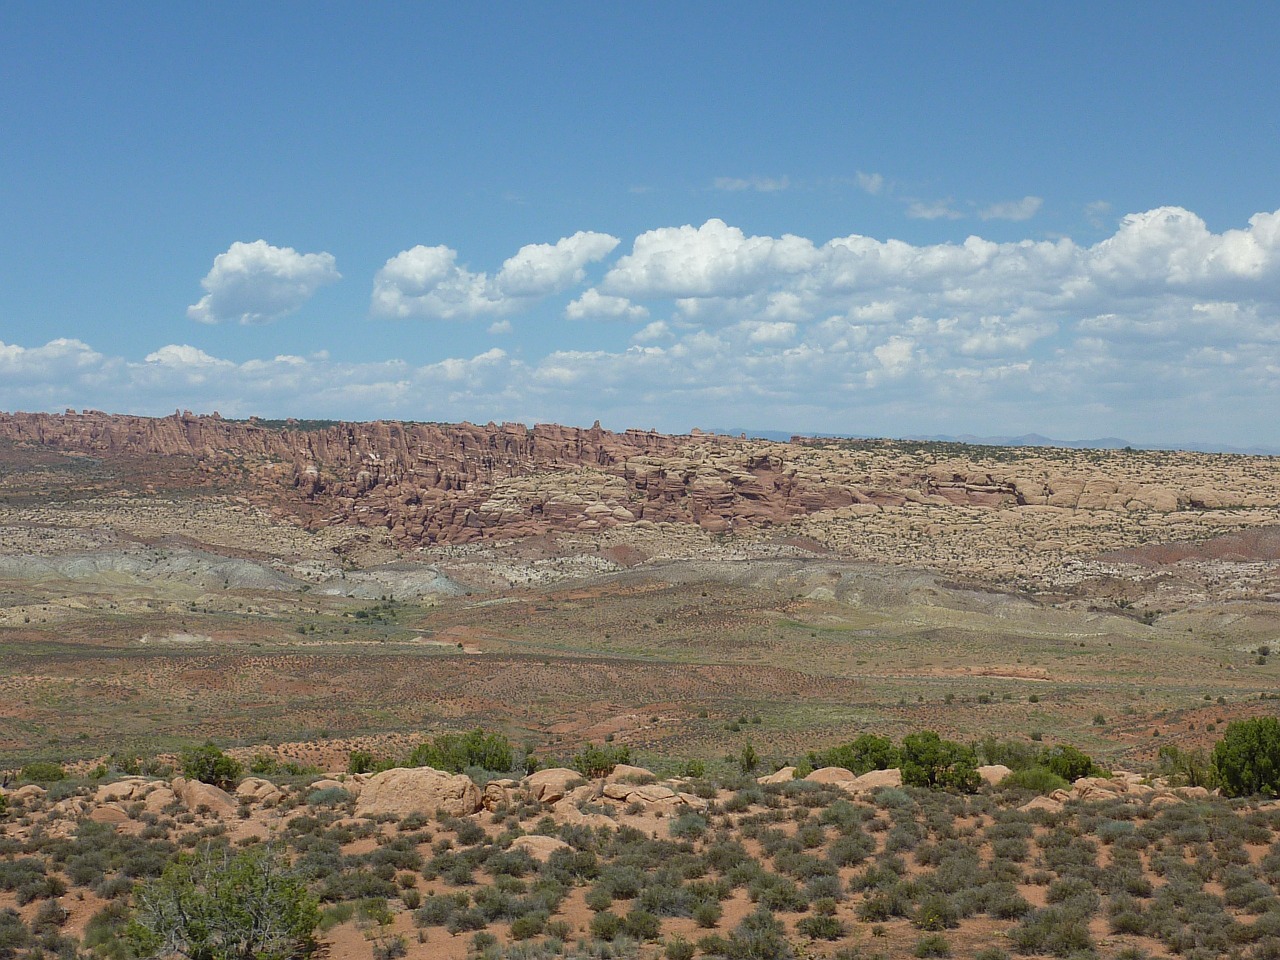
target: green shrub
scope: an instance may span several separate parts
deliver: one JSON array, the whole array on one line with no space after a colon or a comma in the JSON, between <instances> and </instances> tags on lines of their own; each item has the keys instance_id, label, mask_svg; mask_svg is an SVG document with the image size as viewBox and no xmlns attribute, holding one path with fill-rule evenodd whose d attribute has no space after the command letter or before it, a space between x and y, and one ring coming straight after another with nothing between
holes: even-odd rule
<instances>
[{"instance_id":1,"label":"green shrub","mask_svg":"<svg viewBox=\"0 0 1280 960\"><path fill-rule=\"evenodd\" d=\"M643 910L633 909L625 918L623 922L624 933L637 940L657 940L660 934L661 923L658 917L653 914Z\"/></svg>"},{"instance_id":2,"label":"green shrub","mask_svg":"<svg viewBox=\"0 0 1280 960\"><path fill-rule=\"evenodd\" d=\"M631 757L629 748L625 746L607 745L589 745L574 757L571 763L571 767L588 779L602 778L609 775L617 765L630 763Z\"/></svg>"},{"instance_id":3,"label":"green shrub","mask_svg":"<svg viewBox=\"0 0 1280 960\"><path fill-rule=\"evenodd\" d=\"M951 953L950 943L940 934L932 934L920 939L913 950L913 955L918 958L941 957L949 957Z\"/></svg>"},{"instance_id":4,"label":"green shrub","mask_svg":"<svg viewBox=\"0 0 1280 960\"><path fill-rule=\"evenodd\" d=\"M18 912L10 908L6 907L0 910L0 957L15 957L18 951L31 943L32 936Z\"/></svg>"},{"instance_id":5,"label":"green shrub","mask_svg":"<svg viewBox=\"0 0 1280 960\"><path fill-rule=\"evenodd\" d=\"M593 916L589 925L590 932L593 937L603 940L613 940L622 932L623 926L622 918L609 911L602 911Z\"/></svg>"},{"instance_id":6,"label":"green shrub","mask_svg":"<svg viewBox=\"0 0 1280 960\"><path fill-rule=\"evenodd\" d=\"M786 939L784 926L767 908L761 907L743 919L728 938L725 955L732 960L788 960L794 955Z\"/></svg>"},{"instance_id":7,"label":"green shrub","mask_svg":"<svg viewBox=\"0 0 1280 960\"><path fill-rule=\"evenodd\" d=\"M820 751L810 751L803 760L814 769L825 767L841 767L860 775L872 770L887 769L898 766L900 762L899 751L889 739L871 734L862 734L852 742Z\"/></svg>"},{"instance_id":8,"label":"green shrub","mask_svg":"<svg viewBox=\"0 0 1280 960\"><path fill-rule=\"evenodd\" d=\"M282 858L265 847L255 847L234 854L209 848L171 864L160 878L147 883L135 897L136 908L126 936L137 951L144 956L171 952L193 957L293 957L309 952L320 917L317 903L301 879L290 870Z\"/></svg>"},{"instance_id":9,"label":"green shrub","mask_svg":"<svg viewBox=\"0 0 1280 960\"><path fill-rule=\"evenodd\" d=\"M971 748L955 742L942 739L936 732L923 731L907 735L903 740L901 766L903 781L906 785L957 790L968 792L977 790L981 781L976 769L976 755Z\"/></svg>"},{"instance_id":10,"label":"green shrub","mask_svg":"<svg viewBox=\"0 0 1280 960\"><path fill-rule=\"evenodd\" d=\"M1088 776L1099 775L1104 772L1094 762L1091 757L1076 748L1066 744L1059 744L1043 749L1039 759L1040 765L1046 768L1059 777L1069 782Z\"/></svg>"},{"instance_id":11,"label":"green shrub","mask_svg":"<svg viewBox=\"0 0 1280 960\"><path fill-rule=\"evenodd\" d=\"M1211 758L1202 750L1183 750L1173 745L1164 745L1158 750L1157 760L1159 773L1175 786L1197 786L1211 788L1216 786L1215 770Z\"/></svg>"},{"instance_id":12,"label":"green shrub","mask_svg":"<svg viewBox=\"0 0 1280 960\"><path fill-rule=\"evenodd\" d=\"M1280 719L1273 717L1258 717L1229 723L1223 737L1214 747L1212 758L1214 772L1224 792L1229 796L1236 797L1256 795L1275 796L1280 793Z\"/></svg>"},{"instance_id":13,"label":"green shrub","mask_svg":"<svg viewBox=\"0 0 1280 960\"><path fill-rule=\"evenodd\" d=\"M441 734L431 741L420 744L410 755L407 762L411 766L425 766L459 775L471 767L494 772L511 772L513 767L515 756L514 750L508 738L500 734L489 734L478 728L466 734Z\"/></svg>"},{"instance_id":14,"label":"green shrub","mask_svg":"<svg viewBox=\"0 0 1280 960\"><path fill-rule=\"evenodd\" d=\"M695 948L694 944L680 936L676 936L666 942L664 953L666 960L693 960L695 953Z\"/></svg>"},{"instance_id":15,"label":"green shrub","mask_svg":"<svg viewBox=\"0 0 1280 960\"><path fill-rule=\"evenodd\" d=\"M1088 924L1088 919L1062 906L1054 906L1037 910L1028 915L1020 925L1010 930L1008 936L1021 953L1049 954L1056 957L1069 957L1078 953L1092 953L1093 943Z\"/></svg>"},{"instance_id":16,"label":"green shrub","mask_svg":"<svg viewBox=\"0 0 1280 960\"><path fill-rule=\"evenodd\" d=\"M224 788L233 786L240 777L243 771L241 764L232 758L227 756L211 741L202 746L183 749L180 755L180 764L184 777Z\"/></svg>"},{"instance_id":17,"label":"green shrub","mask_svg":"<svg viewBox=\"0 0 1280 960\"><path fill-rule=\"evenodd\" d=\"M797 924L797 931L804 935L816 939L835 941L844 937L847 931L845 926L838 918L828 915L815 915L802 918Z\"/></svg>"},{"instance_id":18,"label":"green shrub","mask_svg":"<svg viewBox=\"0 0 1280 960\"><path fill-rule=\"evenodd\" d=\"M1016 770L1000 782L1001 789L1011 788L1034 791L1039 794L1049 794L1059 789L1065 789L1070 786L1069 782L1048 768L1039 764Z\"/></svg>"},{"instance_id":19,"label":"green shrub","mask_svg":"<svg viewBox=\"0 0 1280 960\"><path fill-rule=\"evenodd\" d=\"M54 762L42 761L36 761L23 766L20 772L20 779L31 782L47 783L65 780L66 774L62 766Z\"/></svg>"}]
</instances>

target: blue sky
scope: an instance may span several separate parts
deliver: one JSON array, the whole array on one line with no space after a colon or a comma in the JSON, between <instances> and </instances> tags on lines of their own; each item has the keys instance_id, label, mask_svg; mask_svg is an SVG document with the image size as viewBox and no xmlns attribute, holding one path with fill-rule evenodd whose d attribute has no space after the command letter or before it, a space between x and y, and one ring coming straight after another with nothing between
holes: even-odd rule
<instances>
[{"instance_id":1,"label":"blue sky","mask_svg":"<svg viewBox=\"0 0 1280 960\"><path fill-rule=\"evenodd\" d=\"M1018 433L1278 445L1280 413L1280 18L1273 5L1135 4L487 4L448 10L426 4L81 4L0 6L0 409L218 410L225 415L549 421L672 429L721 426L869 434Z\"/></svg>"}]
</instances>

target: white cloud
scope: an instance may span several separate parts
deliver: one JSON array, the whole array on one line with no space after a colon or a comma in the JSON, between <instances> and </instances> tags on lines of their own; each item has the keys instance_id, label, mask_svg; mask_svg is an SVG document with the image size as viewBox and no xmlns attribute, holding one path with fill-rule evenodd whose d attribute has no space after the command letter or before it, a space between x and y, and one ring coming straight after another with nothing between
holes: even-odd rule
<instances>
[{"instance_id":1,"label":"white cloud","mask_svg":"<svg viewBox=\"0 0 1280 960\"><path fill-rule=\"evenodd\" d=\"M464 319L513 311L535 300L560 291L585 279L585 264L607 257L620 240L601 233L579 232L551 244L528 244L506 260L494 278L457 264L457 252L446 246L416 246L389 259L375 276L371 305L373 315L393 318Z\"/></svg>"},{"instance_id":2,"label":"white cloud","mask_svg":"<svg viewBox=\"0 0 1280 960\"><path fill-rule=\"evenodd\" d=\"M687 298L734 295L767 284L780 275L801 273L814 265L816 252L811 241L788 234L778 239L767 237L748 237L738 228L729 226L719 219L711 219L696 229L690 225L652 230L637 237L631 253L621 258L606 275L600 286L607 293L638 298L663 297Z\"/></svg>"},{"instance_id":3,"label":"white cloud","mask_svg":"<svg viewBox=\"0 0 1280 960\"><path fill-rule=\"evenodd\" d=\"M207 293L195 304L188 307L187 314L190 319L209 324L231 321L247 324L266 323L297 310L322 287L340 279L334 256L326 252L302 254L289 247L274 247L262 239L249 243L234 241L226 252L217 256L210 271L200 283Z\"/></svg>"},{"instance_id":4,"label":"white cloud","mask_svg":"<svg viewBox=\"0 0 1280 960\"><path fill-rule=\"evenodd\" d=\"M872 196L881 194L885 186L885 179L881 173L869 173L861 171L857 171L855 177L855 181L858 187Z\"/></svg>"},{"instance_id":5,"label":"white cloud","mask_svg":"<svg viewBox=\"0 0 1280 960\"><path fill-rule=\"evenodd\" d=\"M848 411L857 410L859 432L1007 432L1030 429L1065 437L1111 434L1139 439L1194 438L1275 443L1274 398L1280 375L1280 213L1259 213L1241 228L1215 233L1186 209L1161 208L1125 217L1111 236L1090 247L1065 239L997 243L974 236L957 243L917 245L854 234L819 242L796 236L751 236L720 221L647 231L566 314L628 316L641 300L659 317L638 330L602 324L590 331L592 348L612 337L612 348L587 349L563 321L548 320L544 347L466 353L419 365L401 361L350 363L315 354L232 362L195 345L169 344L137 360L109 356L80 341L64 339L33 347L0 343L0 409L82 406L164 413L177 407L270 415L588 422L679 428L698 421L812 429L849 430ZM401 295L442 297L441 287L488 301L494 282L459 266L449 248L422 248L398 266ZM577 274L572 255L524 275L543 278L519 289L545 289ZM545 250L526 259L544 266L559 255Z\"/></svg>"},{"instance_id":6,"label":"white cloud","mask_svg":"<svg viewBox=\"0 0 1280 960\"><path fill-rule=\"evenodd\" d=\"M721 191L738 192L742 191L769 192L776 192L788 189L791 185L789 178L785 175L777 178L771 178L755 176L748 178L740 178L720 177L715 179L713 183L714 188Z\"/></svg>"},{"instance_id":7,"label":"white cloud","mask_svg":"<svg viewBox=\"0 0 1280 960\"><path fill-rule=\"evenodd\" d=\"M979 217L984 220L994 220L1024 221L1033 217L1039 210L1043 203L1042 198L1034 196L1025 196L1020 200L999 202L986 207L979 211Z\"/></svg>"},{"instance_id":8,"label":"white cloud","mask_svg":"<svg viewBox=\"0 0 1280 960\"><path fill-rule=\"evenodd\" d=\"M587 290L577 299L566 305L565 316L572 320L595 318L638 320L646 318L649 312L645 307L633 304L624 297L605 295L594 288Z\"/></svg>"},{"instance_id":9,"label":"white cloud","mask_svg":"<svg viewBox=\"0 0 1280 960\"><path fill-rule=\"evenodd\" d=\"M1086 204L1084 210L1086 217L1092 226L1099 228L1103 227L1106 216L1111 212L1111 204L1104 200L1096 200Z\"/></svg>"},{"instance_id":10,"label":"white cloud","mask_svg":"<svg viewBox=\"0 0 1280 960\"><path fill-rule=\"evenodd\" d=\"M584 279L585 264L603 259L620 243L619 239L605 234L580 231L553 244L530 244L523 247L512 257L505 261L494 281L494 288L501 296L512 298L541 297L561 290Z\"/></svg>"},{"instance_id":11,"label":"white cloud","mask_svg":"<svg viewBox=\"0 0 1280 960\"><path fill-rule=\"evenodd\" d=\"M487 332L492 335L504 335L512 332L513 326L509 320L504 319L495 321L488 326Z\"/></svg>"},{"instance_id":12,"label":"white cloud","mask_svg":"<svg viewBox=\"0 0 1280 960\"><path fill-rule=\"evenodd\" d=\"M775 345L789 342L795 338L798 329L796 323L786 322L774 322L761 321L744 323L742 327L747 333L748 343L755 344Z\"/></svg>"},{"instance_id":13,"label":"white cloud","mask_svg":"<svg viewBox=\"0 0 1280 960\"><path fill-rule=\"evenodd\" d=\"M655 321L648 324L632 336L631 341L636 344L652 343L661 340L672 339L674 335L667 321Z\"/></svg>"},{"instance_id":14,"label":"white cloud","mask_svg":"<svg viewBox=\"0 0 1280 960\"><path fill-rule=\"evenodd\" d=\"M949 198L945 200L931 201L910 201L906 213L908 217L916 219L934 220L941 219L959 219L964 215L952 206L952 202Z\"/></svg>"}]
</instances>

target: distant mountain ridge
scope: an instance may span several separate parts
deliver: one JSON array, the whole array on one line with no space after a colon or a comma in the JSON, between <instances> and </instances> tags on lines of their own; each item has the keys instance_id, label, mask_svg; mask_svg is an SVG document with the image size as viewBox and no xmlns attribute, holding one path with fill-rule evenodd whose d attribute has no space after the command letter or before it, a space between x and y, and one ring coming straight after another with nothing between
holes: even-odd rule
<instances>
[{"instance_id":1,"label":"distant mountain ridge","mask_svg":"<svg viewBox=\"0 0 1280 960\"><path fill-rule=\"evenodd\" d=\"M1255 446L1241 447L1209 442L1167 443L1138 443L1116 437L1107 437L1078 440L1061 440L1034 433L1015 436L941 435L909 435L879 438L864 434L808 433L797 431L755 430L743 428L707 428L707 432L733 436L744 435L749 438L785 442L798 435L821 438L874 439L892 439L923 442L958 443L983 446L1034 447L1051 447L1075 449L1119 449L1162 450L1262 456L1280 456L1280 447Z\"/></svg>"}]
</instances>

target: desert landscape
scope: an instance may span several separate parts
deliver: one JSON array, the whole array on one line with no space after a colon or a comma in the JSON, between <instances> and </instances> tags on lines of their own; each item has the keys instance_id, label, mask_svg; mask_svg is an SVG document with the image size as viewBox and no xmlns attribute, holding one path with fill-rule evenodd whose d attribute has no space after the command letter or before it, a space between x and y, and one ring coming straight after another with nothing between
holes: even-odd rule
<instances>
[{"instance_id":1,"label":"desert landscape","mask_svg":"<svg viewBox=\"0 0 1280 960\"><path fill-rule=\"evenodd\" d=\"M514 425L233 421L181 413L158 419L75 412L0 415L0 767L6 767L2 949L133 956L143 942L122 932L178 849L269 850L293 863L320 904L319 947L336 956L1106 956L1274 956L1279 807L1213 795L1211 752L1230 725L1277 716L1280 697L1271 651L1280 647L1280 462L1270 457L798 438L784 444L729 436ZM921 785L912 738L928 730L964 754L962 779ZM501 767L471 754L432 767L420 746L471 731L502 741ZM206 748L228 764L220 775L192 776L192 755ZM870 736L893 756L840 750Z\"/></svg>"}]
</instances>

